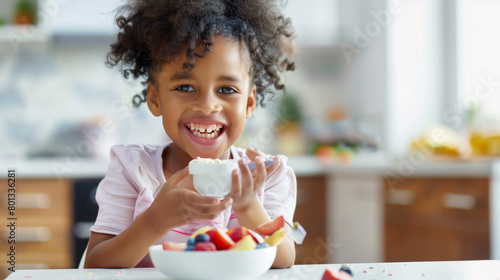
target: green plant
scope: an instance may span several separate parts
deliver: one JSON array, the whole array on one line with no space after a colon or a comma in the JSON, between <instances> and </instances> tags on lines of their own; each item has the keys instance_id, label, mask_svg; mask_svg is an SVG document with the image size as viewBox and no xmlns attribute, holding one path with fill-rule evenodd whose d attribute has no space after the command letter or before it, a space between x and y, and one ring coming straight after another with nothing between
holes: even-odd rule
<instances>
[{"instance_id":1,"label":"green plant","mask_svg":"<svg viewBox=\"0 0 500 280\"><path fill-rule=\"evenodd\" d=\"M284 121L300 122L301 121L303 117L301 111L300 105L296 98L293 96L289 94L285 94L282 98L280 105L280 109L279 111L281 115L281 120Z\"/></svg>"}]
</instances>

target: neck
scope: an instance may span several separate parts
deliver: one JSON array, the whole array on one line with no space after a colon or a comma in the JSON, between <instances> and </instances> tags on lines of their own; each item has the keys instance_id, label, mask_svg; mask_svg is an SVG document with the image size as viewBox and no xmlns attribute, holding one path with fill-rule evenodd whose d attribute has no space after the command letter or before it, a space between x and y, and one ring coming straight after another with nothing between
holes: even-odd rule
<instances>
[{"instance_id":1,"label":"neck","mask_svg":"<svg viewBox=\"0 0 500 280\"><path fill-rule=\"evenodd\" d=\"M173 174L178 171L186 167L193 158L187 153L176 145L173 141L171 144L167 146L163 154L163 169L165 173L169 174ZM220 159L231 159L230 149L225 150L219 158Z\"/></svg>"}]
</instances>

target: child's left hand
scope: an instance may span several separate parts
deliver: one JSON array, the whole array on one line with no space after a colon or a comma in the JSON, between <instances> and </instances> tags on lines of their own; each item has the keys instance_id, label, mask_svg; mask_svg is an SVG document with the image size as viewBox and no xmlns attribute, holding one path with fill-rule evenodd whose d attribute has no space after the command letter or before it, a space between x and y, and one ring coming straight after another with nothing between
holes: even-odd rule
<instances>
[{"instance_id":1,"label":"child's left hand","mask_svg":"<svg viewBox=\"0 0 500 280\"><path fill-rule=\"evenodd\" d=\"M246 164L241 160L238 162L239 170L237 169L232 172L232 187L230 195L233 199L233 208L235 211L244 210L254 202L256 201L258 191L264 183L268 175L275 171L279 164L279 157L274 157L274 163L266 168L264 162L264 155L255 149L248 148L245 153L251 161L255 163L256 167L254 170L249 170ZM241 179L240 181L239 174L241 171Z\"/></svg>"}]
</instances>

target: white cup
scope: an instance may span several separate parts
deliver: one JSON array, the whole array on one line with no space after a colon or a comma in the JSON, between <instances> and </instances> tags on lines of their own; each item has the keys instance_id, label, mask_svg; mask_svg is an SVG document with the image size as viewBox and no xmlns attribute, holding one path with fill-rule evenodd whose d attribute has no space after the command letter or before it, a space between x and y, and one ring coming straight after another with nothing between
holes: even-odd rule
<instances>
[{"instance_id":1,"label":"white cup","mask_svg":"<svg viewBox=\"0 0 500 280\"><path fill-rule=\"evenodd\" d=\"M210 163L197 160L192 160L189 164L189 174L193 175L193 184L196 190L201 194L207 196L214 196L219 198L223 198L229 194L231 190L231 182L232 184L231 175L233 170L238 168L237 161L231 160L227 160L220 162L210 162Z\"/></svg>"}]
</instances>

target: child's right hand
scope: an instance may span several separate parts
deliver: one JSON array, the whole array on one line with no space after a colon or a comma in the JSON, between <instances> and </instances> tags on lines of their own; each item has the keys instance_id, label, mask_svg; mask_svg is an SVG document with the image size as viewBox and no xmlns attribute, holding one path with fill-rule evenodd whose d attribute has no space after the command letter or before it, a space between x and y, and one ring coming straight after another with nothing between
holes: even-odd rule
<instances>
[{"instance_id":1,"label":"child's right hand","mask_svg":"<svg viewBox=\"0 0 500 280\"><path fill-rule=\"evenodd\" d=\"M228 197L222 200L215 197L204 196L195 191L192 181L192 176L189 176L189 170L187 166L186 168L180 170L170 177L152 204L149 210L155 212L157 219L165 229L169 229L181 226L196 220L206 220L215 219L221 212L232 204L232 198Z\"/></svg>"}]
</instances>

